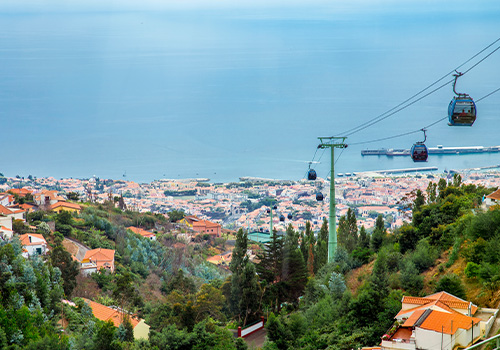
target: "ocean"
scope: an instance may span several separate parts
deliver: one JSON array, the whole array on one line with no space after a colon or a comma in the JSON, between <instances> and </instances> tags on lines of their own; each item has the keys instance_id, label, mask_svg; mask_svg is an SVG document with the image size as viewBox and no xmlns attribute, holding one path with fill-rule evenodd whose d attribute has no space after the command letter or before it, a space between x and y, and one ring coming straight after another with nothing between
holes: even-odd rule
<instances>
[{"instance_id":1,"label":"ocean","mask_svg":"<svg viewBox=\"0 0 500 350\"><path fill-rule=\"evenodd\" d=\"M446 74L500 37L500 5L494 1L480 1L471 8L469 2L404 2L382 1L374 5L358 0L359 8L329 5L326 1L270 7L262 5L203 7L91 8L54 8L30 10L21 6L0 7L0 118L3 149L0 155L0 172L8 176L100 177L146 182L162 178L208 178L216 182L236 181L242 176L297 180L303 177L313 156L319 177L326 177L330 169L328 153L316 152L319 136L342 136L344 131L360 125L390 109ZM373 143L360 143L420 129L446 116L448 105L454 94L449 85L391 117L349 137L346 142L353 145L342 151L336 149L335 173L414 167L410 158L362 157L360 151L367 148L407 148L424 137L421 133ZM449 127L445 119L427 131L427 146L500 146L500 92L478 102L478 118L473 127ZM457 89L478 99L500 87L500 49L458 80ZM439 170L471 168L500 164L499 153L491 154L429 157L429 162L416 166L437 166ZM471 67L481 56L462 68Z\"/></svg>"}]
</instances>

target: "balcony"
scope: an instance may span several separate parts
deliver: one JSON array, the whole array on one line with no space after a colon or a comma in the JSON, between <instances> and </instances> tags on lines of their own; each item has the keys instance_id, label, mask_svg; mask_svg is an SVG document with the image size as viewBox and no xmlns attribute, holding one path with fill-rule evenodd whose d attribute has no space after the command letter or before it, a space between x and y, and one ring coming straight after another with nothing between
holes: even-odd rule
<instances>
[{"instance_id":1,"label":"balcony","mask_svg":"<svg viewBox=\"0 0 500 350\"><path fill-rule=\"evenodd\" d=\"M391 340L382 340L381 346L382 350L391 350L395 349L410 350L416 350L416 345L414 340L412 339L393 339Z\"/></svg>"}]
</instances>

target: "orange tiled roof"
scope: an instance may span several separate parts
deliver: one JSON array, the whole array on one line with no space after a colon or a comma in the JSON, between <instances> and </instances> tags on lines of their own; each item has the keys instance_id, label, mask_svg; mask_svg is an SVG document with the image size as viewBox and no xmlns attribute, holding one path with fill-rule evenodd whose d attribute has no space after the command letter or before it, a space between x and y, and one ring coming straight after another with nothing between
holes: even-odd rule
<instances>
[{"instance_id":1,"label":"orange tiled roof","mask_svg":"<svg viewBox=\"0 0 500 350\"><path fill-rule=\"evenodd\" d=\"M469 330L472 326L472 321L474 325L478 324L482 320L479 318L466 316L459 313L451 313L443 312L432 310L419 326L421 328L438 332L442 332L448 334L455 334L458 328ZM451 325L453 325L453 329L451 329Z\"/></svg>"},{"instance_id":2,"label":"orange tiled roof","mask_svg":"<svg viewBox=\"0 0 500 350\"><path fill-rule=\"evenodd\" d=\"M115 326L115 327L119 327L122 322L122 315L119 311L114 309L98 303L84 298L85 302L90 306L95 317L102 321L106 321L111 320ZM134 328L141 321L134 314L130 319L131 324Z\"/></svg>"},{"instance_id":3,"label":"orange tiled roof","mask_svg":"<svg viewBox=\"0 0 500 350\"><path fill-rule=\"evenodd\" d=\"M20 241L23 246L36 245L47 243L44 238L43 235L39 234L24 234L19 236ZM43 240L42 242L30 242L30 236L33 237Z\"/></svg>"},{"instance_id":4,"label":"orange tiled roof","mask_svg":"<svg viewBox=\"0 0 500 350\"><path fill-rule=\"evenodd\" d=\"M494 199L495 200L500 200L500 189L498 189L498 190L486 196L486 198Z\"/></svg>"},{"instance_id":5,"label":"orange tiled roof","mask_svg":"<svg viewBox=\"0 0 500 350\"><path fill-rule=\"evenodd\" d=\"M50 209L52 210L59 207L63 207L79 210L83 209L81 207L81 206L75 203L73 203L62 201L60 201L56 203L52 205L51 205Z\"/></svg>"},{"instance_id":6,"label":"orange tiled roof","mask_svg":"<svg viewBox=\"0 0 500 350\"><path fill-rule=\"evenodd\" d=\"M211 222L207 220L201 220L197 222L193 222L193 228L198 227L215 227L220 227L220 225L216 223Z\"/></svg>"},{"instance_id":7,"label":"orange tiled roof","mask_svg":"<svg viewBox=\"0 0 500 350\"><path fill-rule=\"evenodd\" d=\"M146 237L155 236L155 234L151 232L147 231L143 229L132 226L126 228L132 231L137 234L142 235L140 236Z\"/></svg>"},{"instance_id":8,"label":"orange tiled roof","mask_svg":"<svg viewBox=\"0 0 500 350\"><path fill-rule=\"evenodd\" d=\"M457 309L467 310L469 306L469 302L456 297L446 292L439 292L434 294L427 296L423 298L419 297L406 296L402 298L402 303L410 304L423 305L430 303L436 300L438 300L442 302L446 305L452 308ZM477 305L471 304L472 308L471 312L474 314L477 310Z\"/></svg>"},{"instance_id":9,"label":"orange tiled roof","mask_svg":"<svg viewBox=\"0 0 500 350\"><path fill-rule=\"evenodd\" d=\"M0 205L0 214L9 215L13 213L13 212L4 206L2 205Z\"/></svg>"},{"instance_id":10,"label":"orange tiled roof","mask_svg":"<svg viewBox=\"0 0 500 350\"><path fill-rule=\"evenodd\" d=\"M115 250L100 248L99 248L87 251L84 257L84 259L90 259L99 261L108 260L114 260Z\"/></svg>"},{"instance_id":11,"label":"orange tiled roof","mask_svg":"<svg viewBox=\"0 0 500 350\"><path fill-rule=\"evenodd\" d=\"M22 197L26 196L27 194L31 194L33 191L23 188L19 189L20 188L13 188L8 191L14 194L17 194Z\"/></svg>"}]
</instances>

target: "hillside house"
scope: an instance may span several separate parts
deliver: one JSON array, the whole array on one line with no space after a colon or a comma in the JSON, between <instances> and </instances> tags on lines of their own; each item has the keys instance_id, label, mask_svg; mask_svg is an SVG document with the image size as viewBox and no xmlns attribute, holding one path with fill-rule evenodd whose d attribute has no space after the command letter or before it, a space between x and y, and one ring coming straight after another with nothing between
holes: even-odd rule
<instances>
[{"instance_id":1,"label":"hillside house","mask_svg":"<svg viewBox=\"0 0 500 350\"><path fill-rule=\"evenodd\" d=\"M478 307L470 302L461 299L446 292L440 292L424 297L405 296L402 300L402 309L395 317L396 321L392 328L382 337L381 350L388 350L404 349L413 350L420 349L437 350L451 350L457 347L467 347L479 340L489 330L489 326L494 320L485 320L473 316L478 312Z\"/></svg>"},{"instance_id":2,"label":"hillside house","mask_svg":"<svg viewBox=\"0 0 500 350\"><path fill-rule=\"evenodd\" d=\"M75 203L68 202L64 201L58 201L57 203L53 204L50 206L50 210L55 211L53 212L61 213L62 211L66 211L71 213L75 213L79 214L81 212L82 208L81 206Z\"/></svg>"},{"instance_id":3,"label":"hillside house","mask_svg":"<svg viewBox=\"0 0 500 350\"><path fill-rule=\"evenodd\" d=\"M189 215L191 216L186 216L178 222L181 224L183 224L191 228L193 227L193 223L196 222L200 221L201 219L193 215Z\"/></svg>"},{"instance_id":4,"label":"hillside house","mask_svg":"<svg viewBox=\"0 0 500 350\"><path fill-rule=\"evenodd\" d=\"M89 305L95 317L100 320L105 322L112 321L115 327L119 327L122 324L124 317L127 313L124 311L116 307L109 307L87 299L83 300ZM128 314L129 320L133 327L134 339L148 339L150 326L145 323L145 320L140 318L136 315Z\"/></svg>"},{"instance_id":5,"label":"hillside house","mask_svg":"<svg viewBox=\"0 0 500 350\"><path fill-rule=\"evenodd\" d=\"M46 241L43 236L44 235L38 234L24 234L19 236L20 241L23 248L23 254L22 252L23 257L27 258L31 256L40 255L45 255L48 251L48 245Z\"/></svg>"},{"instance_id":6,"label":"hillside house","mask_svg":"<svg viewBox=\"0 0 500 350\"><path fill-rule=\"evenodd\" d=\"M58 195L58 191L48 190L43 190L39 193L34 193L33 196L34 201L37 205L42 206L49 206L55 204L59 201L63 201L66 200L62 197Z\"/></svg>"},{"instance_id":7,"label":"hillside house","mask_svg":"<svg viewBox=\"0 0 500 350\"><path fill-rule=\"evenodd\" d=\"M126 228L137 234L145 238L149 239L153 241L156 240L156 236L155 234L151 232L137 227L131 226Z\"/></svg>"},{"instance_id":8,"label":"hillside house","mask_svg":"<svg viewBox=\"0 0 500 350\"><path fill-rule=\"evenodd\" d=\"M2 205L0 205L0 215L3 215L8 217L12 220L20 220L25 221L24 219L24 215L25 211L21 209L17 208L9 208Z\"/></svg>"},{"instance_id":9,"label":"hillside house","mask_svg":"<svg viewBox=\"0 0 500 350\"><path fill-rule=\"evenodd\" d=\"M484 198L483 202L486 207L489 207L495 205L500 205L500 189L499 189L494 192L484 197Z\"/></svg>"},{"instance_id":10,"label":"hillside house","mask_svg":"<svg viewBox=\"0 0 500 350\"><path fill-rule=\"evenodd\" d=\"M115 268L114 264L114 260L115 250L100 248L87 251L81 263L81 267L80 269L83 274L88 275L92 273L98 273L101 269L105 269L112 273L113 273Z\"/></svg>"},{"instance_id":11,"label":"hillside house","mask_svg":"<svg viewBox=\"0 0 500 350\"><path fill-rule=\"evenodd\" d=\"M0 225L1 229L0 230L0 234L2 234L3 239L11 239L13 231L12 230L12 219L11 217L0 214Z\"/></svg>"},{"instance_id":12,"label":"hillside house","mask_svg":"<svg viewBox=\"0 0 500 350\"><path fill-rule=\"evenodd\" d=\"M209 234L216 237L220 237L221 235L221 226L220 224L211 222L207 220L198 220L200 221L193 222L192 226L193 230L200 234Z\"/></svg>"}]
</instances>

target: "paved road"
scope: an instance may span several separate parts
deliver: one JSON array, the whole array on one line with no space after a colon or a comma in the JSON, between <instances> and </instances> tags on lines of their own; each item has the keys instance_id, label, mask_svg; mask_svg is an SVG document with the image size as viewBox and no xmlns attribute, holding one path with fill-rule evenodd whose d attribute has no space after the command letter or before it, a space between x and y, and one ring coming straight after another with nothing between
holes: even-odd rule
<instances>
[{"instance_id":1,"label":"paved road","mask_svg":"<svg viewBox=\"0 0 500 350\"><path fill-rule=\"evenodd\" d=\"M91 249L78 241L74 239L66 237L65 239L74 245L78 248L78 251L75 257L76 257L77 260L81 262L83 259L87 251Z\"/></svg>"},{"instance_id":2,"label":"paved road","mask_svg":"<svg viewBox=\"0 0 500 350\"><path fill-rule=\"evenodd\" d=\"M267 332L266 334L266 328L264 328L251 334L245 338L244 339L248 345L249 349L255 349L262 348L264 344Z\"/></svg>"}]
</instances>

